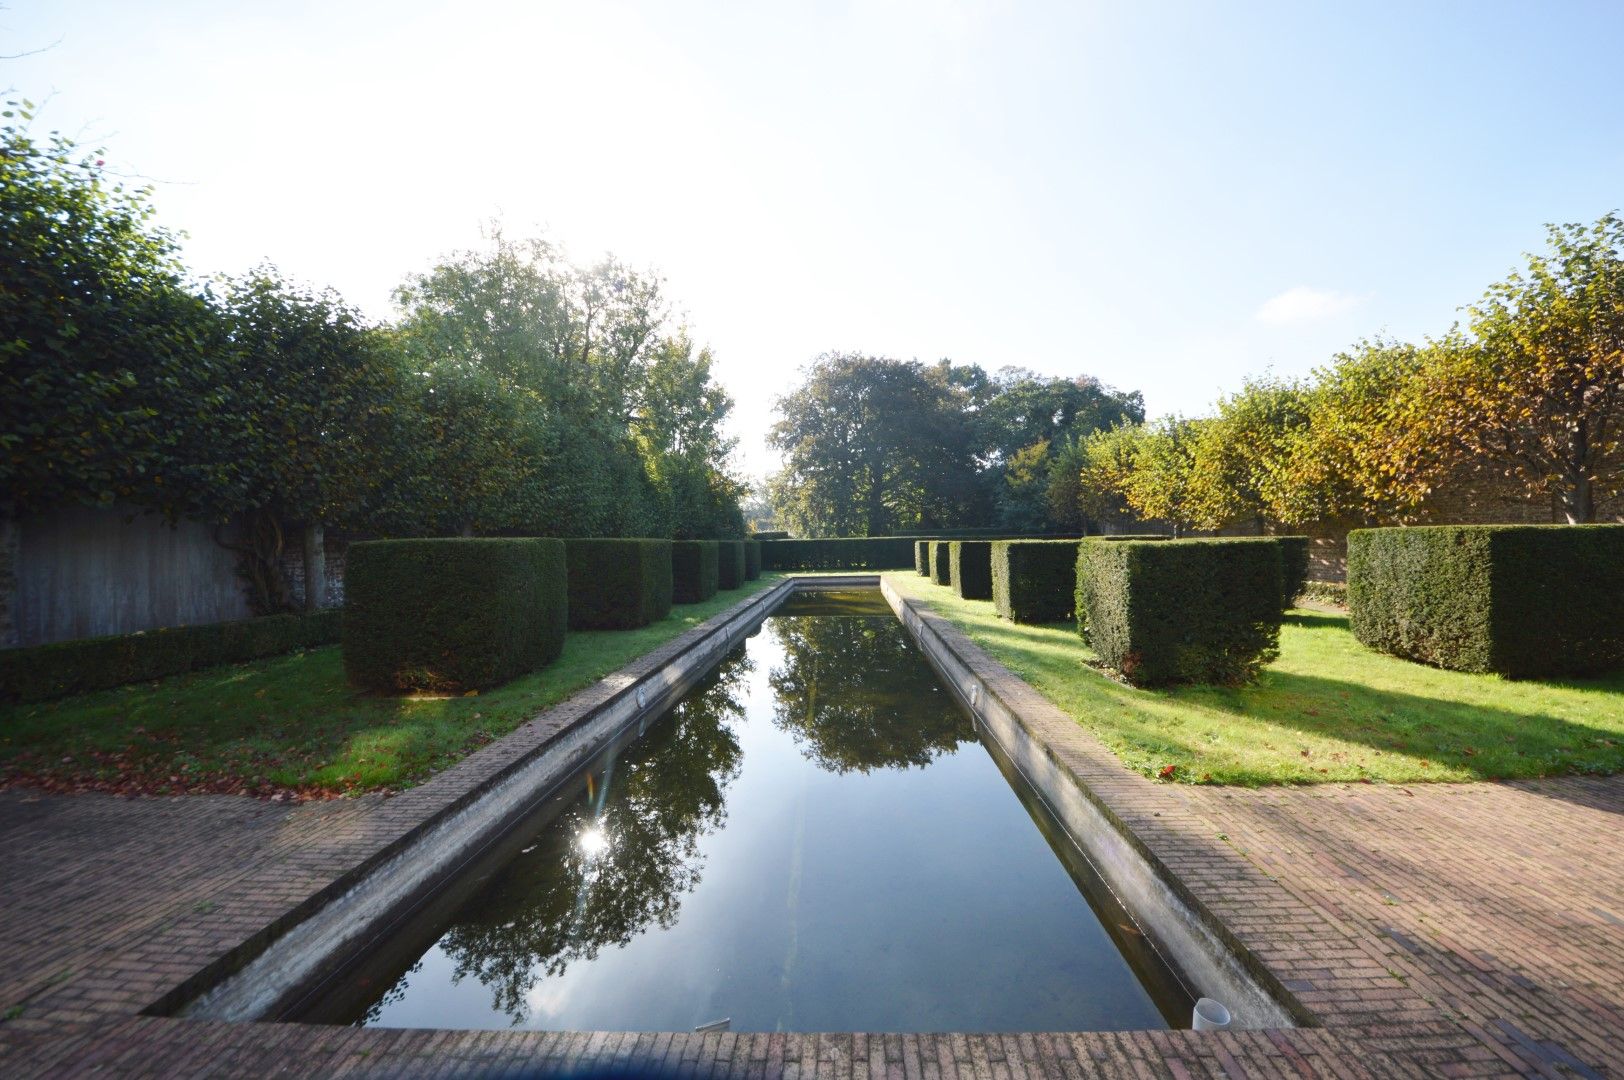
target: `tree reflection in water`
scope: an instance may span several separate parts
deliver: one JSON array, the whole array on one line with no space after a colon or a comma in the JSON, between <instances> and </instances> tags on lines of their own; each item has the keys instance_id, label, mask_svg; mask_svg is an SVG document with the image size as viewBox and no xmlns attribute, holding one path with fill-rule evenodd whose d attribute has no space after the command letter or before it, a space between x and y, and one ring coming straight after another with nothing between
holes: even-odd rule
<instances>
[{"instance_id":1,"label":"tree reflection in water","mask_svg":"<svg viewBox=\"0 0 1624 1080\"><path fill-rule=\"evenodd\" d=\"M592 960L604 946L623 945L654 924L666 929L676 920L683 895L698 886L702 861L698 841L725 821L724 790L738 774L741 751L730 722L742 717L741 682L753 666L742 650L722 661L707 687L695 691L592 781L591 796L570 806L468 906L438 944L455 963L454 982L471 975L492 990L494 1005L519 1025L528 1017L527 993L543 978L561 975L571 962ZM371 1009L373 1020L388 999Z\"/></svg>"},{"instance_id":2,"label":"tree reflection in water","mask_svg":"<svg viewBox=\"0 0 1624 1080\"><path fill-rule=\"evenodd\" d=\"M768 624L783 653L782 664L773 668L768 678L774 694L774 723L792 736L803 753L820 767L836 773L927 765L938 755L976 738L972 724L955 706L920 653L913 647L901 623L892 616L834 617L778 617Z\"/></svg>"}]
</instances>

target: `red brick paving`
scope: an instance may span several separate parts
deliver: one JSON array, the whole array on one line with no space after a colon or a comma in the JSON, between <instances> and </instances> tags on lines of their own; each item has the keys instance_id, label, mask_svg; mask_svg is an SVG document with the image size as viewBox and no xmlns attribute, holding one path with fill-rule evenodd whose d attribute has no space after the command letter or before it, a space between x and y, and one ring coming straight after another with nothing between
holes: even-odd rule
<instances>
[{"instance_id":1,"label":"red brick paving","mask_svg":"<svg viewBox=\"0 0 1624 1080\"><path fill-rule=\"evenodd\" d=\"M611 678L403 796L288 806L223 796L152 799L0 793L0 1009L21 1005L21 1015L0 1024L0 1075L540 1075L567 1071L682 1076L1357 1076L1620 1075L1624 1036L1624 777L1401 788L1356 785L1251 791L1156 784L1122 768L1109 753L960 636L954 644L1001 696L1019 701L1053 751L1232 938L1322 1026L1272 1032L1162 1032L937 1036L370 1031L299 1024L226 1024L136 1015L231 957L368 864L438 811L463 799L626 683ZM693 639L686 635L633 666L652 665Z\"/></svg>"}]
</instances>

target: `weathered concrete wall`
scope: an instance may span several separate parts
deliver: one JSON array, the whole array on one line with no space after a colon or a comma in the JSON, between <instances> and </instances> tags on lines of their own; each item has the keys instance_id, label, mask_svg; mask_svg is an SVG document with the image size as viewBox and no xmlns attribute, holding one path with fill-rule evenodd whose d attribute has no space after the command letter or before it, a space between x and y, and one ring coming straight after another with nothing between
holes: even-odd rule
<instances>
[{"instance_id":1,"label":"weathered concrete wall","mask_svg":"<svg viewBox=\"0 0 1624 1080\"><path fill-rule=\"evenodd\" d=\"M190 521L169 527L157 516L125 508L68 507L18 521L17 529L13 622L17 645L25 646L83 637L130 632L166 626L206 623L248 617L252 614L236 573L236 555L215 543L211 527Z\"/></svg>"},{"instance_id":2,"label":"weathered concrete wall","mask_svg":"<svg viewBox=\"0 0 1624 1080\"><path fill-rule=\"evenodd\" d=\"M324 543L326 566L326 591L319 607L342 607L344 603L344 576L348 541L329 532ZM304 560L300 542L296 536L286 547L280 560L280 567L287 585L290 598L297 608L303 610L305 605Z\"/></svg>"}]
</instances>

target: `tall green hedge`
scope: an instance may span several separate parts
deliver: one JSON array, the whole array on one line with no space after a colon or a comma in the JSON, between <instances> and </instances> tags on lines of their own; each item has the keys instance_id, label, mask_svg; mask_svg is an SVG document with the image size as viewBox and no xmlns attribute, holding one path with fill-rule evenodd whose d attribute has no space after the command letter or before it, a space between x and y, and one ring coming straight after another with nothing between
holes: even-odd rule
<instances>
[{"instance_id":1,"label":"tall green hedge","mask_svg":"<svg viewBox=\"0 0 1624 1080\"><path fill-rule=\"evenodd\" d=\"M1296 599L1306 588L1310 554L1310 539L1306 536L1293 536L1273 537L1281 547L1282 569L1282 607L1287 610L1294 605Z\"/></svg>"},{"instance_id":2,"label":"tall green hedge","mask_svg":"<svg viewBox=\"0 0 1624 1080\"><path fill-rule=\"evenodd\" d=\"M912 537L882 537L876 538L791 539L763 541L763 568L778 570L872 570L903 569L912 565L914 542Z\"/></svg>"},{"instance_id":3,"label":"tall green hedge","mask_svg":"<svg viewBox=\"0 0 1624 1080\"><path fill-rule=\"evenodd\" d=\"M343 626L343 655L346 674L355 684L379 690L456 692L495 686L552 662L561 651L568 622L568 574L564 541L539 538L457 538L368 541L350 545L346 558L346 605Z\"/></svg>"},{"instance_id":4,"label":"tall green hedge","mask_svg":"<svg viewBox=\"0 0 1624 1080\"><path fill-rule=\"evenodd\" d=\"M166 676L331 644L339 640L343 611L335 608L308 614L284 614L194 626L179 626L4 650L0 650L0 702L29 703L161 678Z\"/></svg>"},{"instance_id":5,"label":"tall green hedge","mask_svg":"<svg viewBox=\"0 0 1624 1080\"><path fill-rule=\"evenodd\" d=\"M1007 540L993 542L990 551L990 571L993 602L998 615L1018 623L1040 623L1058 621L1070 617L1073 612L1078 540Z\"/></svg>"},{"instance_id":6,"label":"tall green hedge","mask_svg":"<svg viewBox=\"0 0 1624 1080\"><path fill-rule=\"evenodd\" d=\"M742 587L746 580L746 559L745 546L743 540L718 540L718 588L730 590Z\"/></svg>"},{"instance_id":7,"label":"tall green hedge","mask_svg":"<svg viewBox=\"0 0 1624 1080\"><path fill-rule=\"evenodd\" d=\"M566 541L569 591L568 609L570 629L631 629L661 620L669 614L673 600L671 540L657 539L572 538Z\"/></svg>"},{"instance_id":8,"label":"tall green hedge","mask_svg":"<svg viewBox=\"0 0 1624 1080\"><path fill-rule=\"evenodd\" d=\"M762 546L760 540L746 539L744 543L746 562L745 576L747 580L758 580L762 570Z\"/></svg>"},{"instance_id":9,"label":"tall green hedge","mask_svg":"<svg viewBox=\"0 0 1624 1080\"><path fill-rule=\"evenodd\" d=\"M711 540L673 541L672 553L674 599L676 603L698 603L713 597L719 588L719 557L718 542Z\"/></svg>"},{"instance_id":10,"label":"tall green hedge","mask_svg":"<svg viewBox=\"0 0 1624 1080\"><path fill-rule=\"evenodd\" d=\"M1252 539L1204 539L1106 543L1087 539L1077 546L1075 609L1081 633L1103 662L1136 686L1182 682L1232 683L1246 680L1278 655L1278 636L1281 619L1281 546Z\"/></svg>"},{"instance_id":11,"label":"tall green hedge","mask_svg":"<svg viewBox=\"0 0 1624 1080\"><path fill-rule=\"evenodd\" d=\"M937 585L951 586L951 541L930 541L929 546L929 562L930 580Z\"/></svg>"},{"instance_id":12,"label":"tall green hedge","mask_svg":"<svg viewBox=\"0 0 1624 1080\"><path fill-rule=\"evenodd\" d=\"M992 599L992 581L990 563L991 541L955 540L949 543L950 577L953 588L960 597L968 599Z\"/></svg>"},{"instance_id":13,"label":"tall green hedge","mask_svg":"<svg viewBox=\"0 0 1624 1080\"><path fill-rule=\"evenodd\" d=\"M1379 651L1455 670L1498 673L1511 677L1593 674L1624 667L1624 525L1564 526L1446 526L1357 530L1349 534L1347 593L1352 629L1361 642Z\"/></svg>"},{"instance_id":14,"label":"tall green hedge","mask_svg":"<svg viewBox=\"0 0 1624 1080\"><path fill-rule=\"evenodd\" d=\"M916 540L914 544L914 568L919 575L928 577L930 573L929 548L930 540Z\"/></svg>"}]
</instances>

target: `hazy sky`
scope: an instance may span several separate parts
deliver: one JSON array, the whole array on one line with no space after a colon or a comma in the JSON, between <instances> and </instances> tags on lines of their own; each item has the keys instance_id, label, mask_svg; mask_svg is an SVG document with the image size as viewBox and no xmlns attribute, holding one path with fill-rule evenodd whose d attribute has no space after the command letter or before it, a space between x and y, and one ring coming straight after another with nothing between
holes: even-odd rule
<instances>
[{"instance_id":1,"label":"hazy sky","mask_svg":"<svg viewBox=\"0 0 1624 1080\"><path fill-rule=\"evenodd\" d=\"M582 262L607 252L662 272L736 401L742 464L754 475L774 464L763 443L773 401L807 360L827 349L1027 367L1143 390L1151 412L1197 413L1250 372L1303 373L1362 336L1434 334L1541 240L1543 221L1589 221L1624 204L1624 3L1235 2L1007 4L902 0L823 4L647 2L105 2L10 0L0 12L0 53L53 46L4 64L3 84L47 104L41 121L108 149L109 165L154 179L164 222L187 231L186 259L197 271L239 270L266 256L294 275L336 288L375 317L389 317L391 287L445 251L477 243L481 222L500 214L510 233L546 232Z\"/></svg>"}]
</instances>

